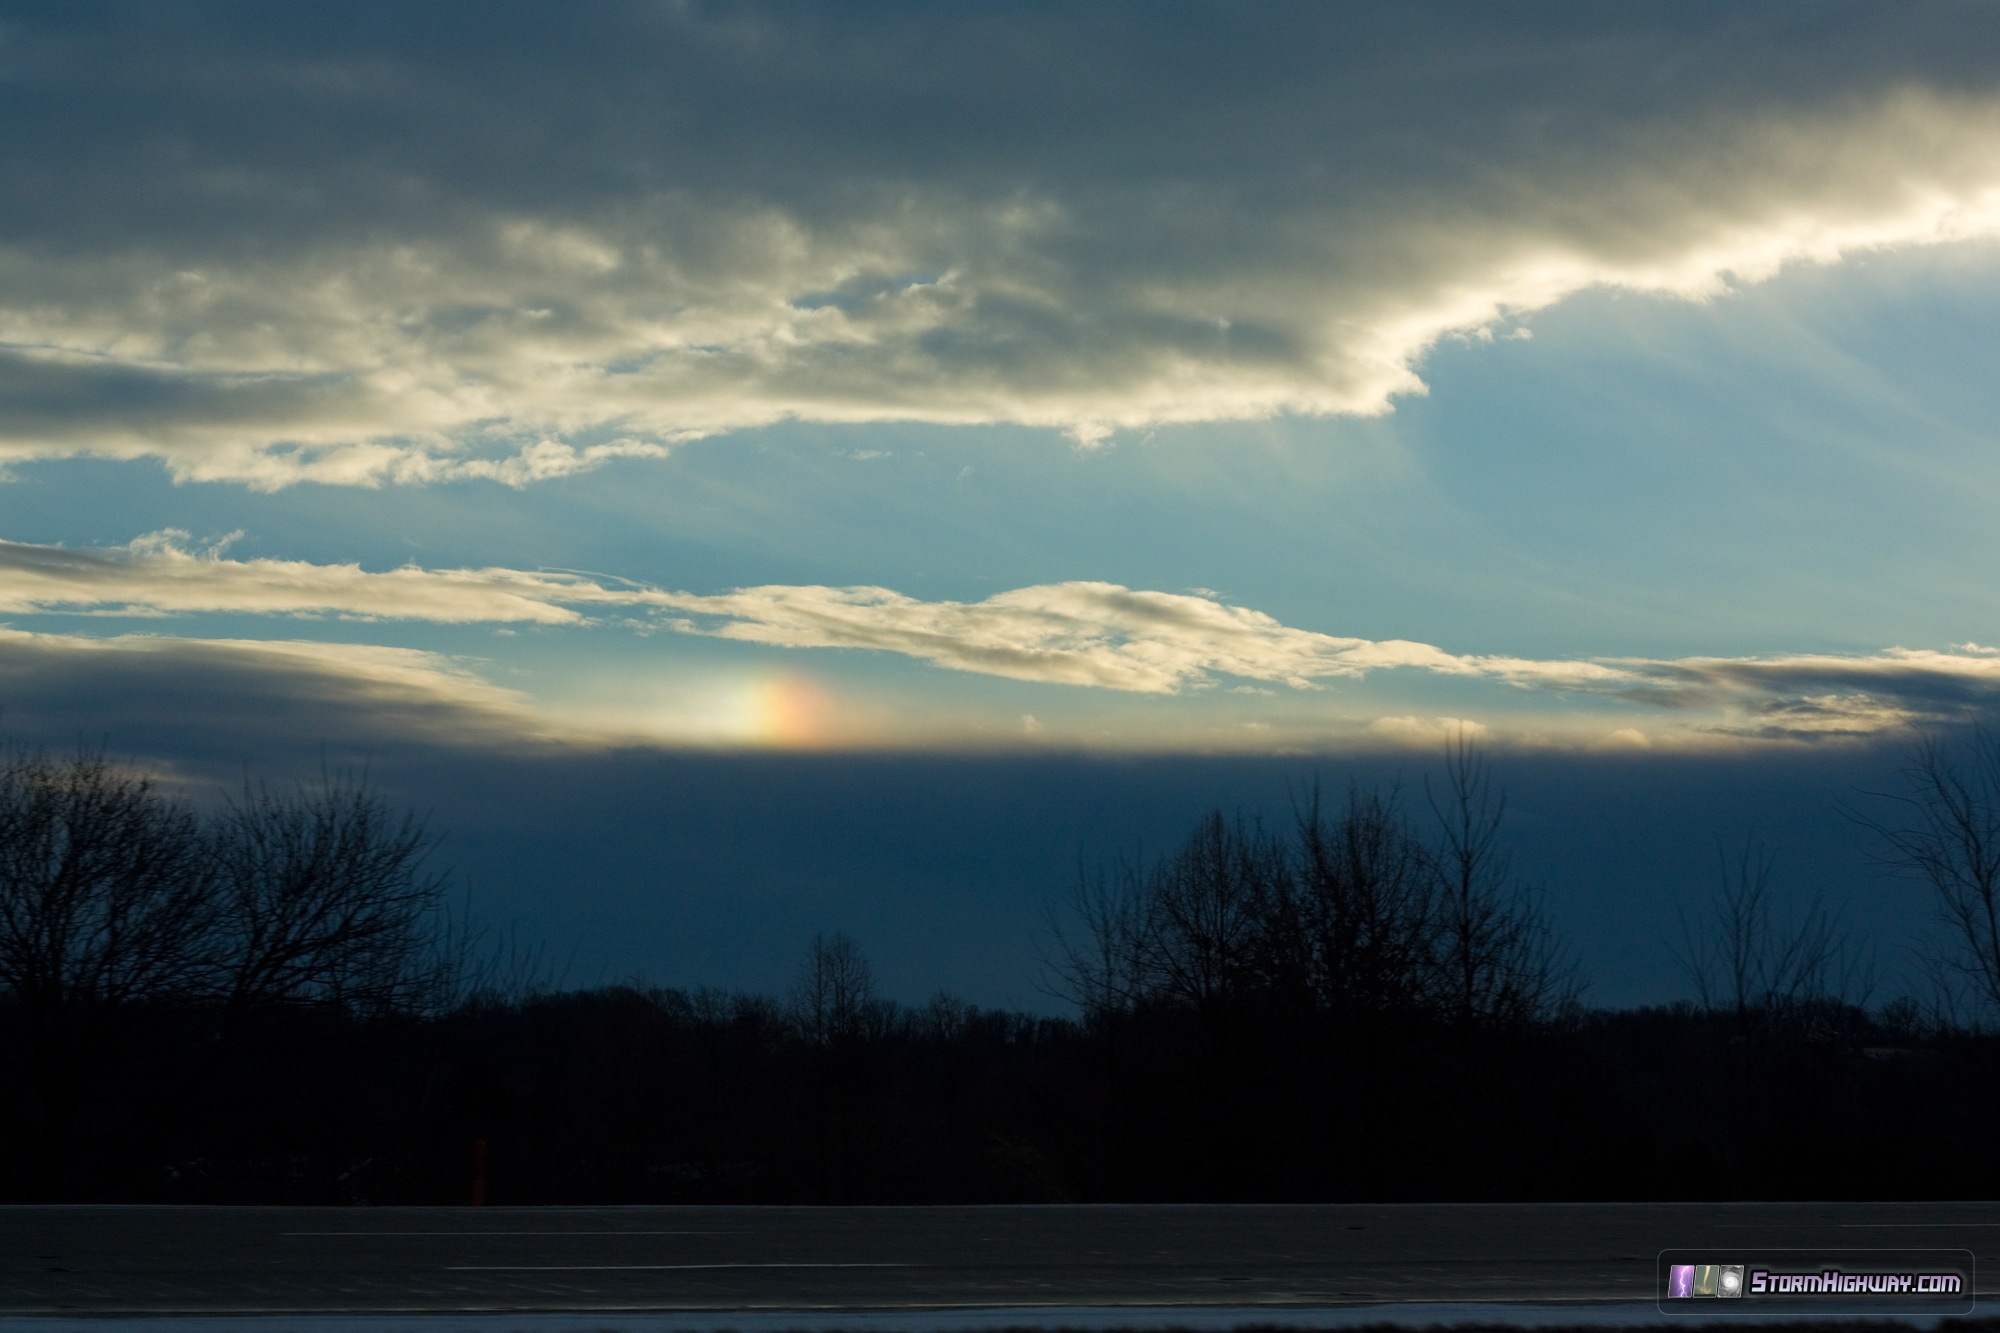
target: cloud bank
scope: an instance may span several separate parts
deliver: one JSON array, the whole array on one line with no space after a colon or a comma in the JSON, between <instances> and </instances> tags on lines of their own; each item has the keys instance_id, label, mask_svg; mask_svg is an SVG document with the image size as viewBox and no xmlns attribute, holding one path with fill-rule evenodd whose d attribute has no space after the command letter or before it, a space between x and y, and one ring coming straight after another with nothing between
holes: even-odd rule
<instances>
[{"instance_id":1,"label":"cloud bank","mask_svg":"<svg viewBox=\"0 0 2000 1333\"><path fill-rule=\"evenodd\" d=\"M87 718L84 740L107 740L121 747L154 745L174 754L202 753L227 760L261 749L279 736L295 747L335 737L362 748L413 742L484 749L527 751L605 742L603 736L552 720L520 693L495 685L461 663L439 654L386 646L274 640L193 639L145 634L101 638L0 629L0 691L10 732L26 723L73 742L77 717Z\"/></svg>"},{"instance_id":2,"label":"cloud bank","mask_svg":"<svg viewBox=\"0 0 2000 1333\"><path fill-rule=\"evenodd\" d=\"M1343 637L1295 627L1210 595L1153 591L1082 581L1014 589L977 602L923 601L884 588L770 585L711 595L674 591L571 573L504 569L366 571L356 566L228 557L222 547L195 548L184 534L166 531L118 547L76 549L0 541L0 613L140 616L222 613L409 621L577 626L606 620L790 649L860 649L898 654L946 669L1029 682L1168 696L1249 681L1307 691L1392 671L1493 683L1560 700L1598 700L1661 716L1676 727L1764 739L1810 739L1871 734L1894 727L1985 712L2000 702L2000 650L1967 643L1949 650L1890 649L1869 655L1787 654L1758 657L1540 659L1452 652L1424 642ZM201 650L196 639L32 637L33 643L92 651L200 653L277 653L283 675L308 658L317 672L353 672L369 691L390 682L441 701L462 693L484 718L527 718L532 706L438 655L366 646L229 643Z\"/></svg>"},{"instance_id":3,"label":"cloud bank","mask_svg":"<svg viewBox=\"0 0 2000 1333\"><path fill-rule=\"evenodd\" d=\"M1484 334L1595 285L1702 300L1796 262L1828 262L1861 250L1993 236L2000 213L2000 14L1978 8L1547 7L1501 15L1484 6L1260 6L1255 19L1212 5L982 8L605 5L582 11L508 5L355 5L307 14L170 3L104 17L20 8L0 24L0 323L0 462L78 454L160 459L181 479L369 485L482 477L518 486L775 420L1030 423L1094 441L1125 427L1301 414L1378 413L1421 389L1421 358L1443 336Z\"/></svg>"}]
</instances>

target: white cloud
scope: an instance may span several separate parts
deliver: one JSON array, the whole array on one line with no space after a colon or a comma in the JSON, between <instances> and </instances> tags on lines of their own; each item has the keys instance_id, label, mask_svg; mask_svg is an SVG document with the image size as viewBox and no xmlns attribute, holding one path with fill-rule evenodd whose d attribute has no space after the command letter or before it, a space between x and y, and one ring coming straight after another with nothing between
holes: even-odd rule
<instances>
[{"instance_id":1,"label":"white cloud","mask_svg":"<svg viewBox=\"0 0 2000 1333\"><path fill-rule=\"evenodd\" d=\"M568 573L505 569L363 571L357 566L228 557L225 542L198 549L183 532L144 536L123 547L78 549L0 542L0 613L154 616L215 613L466 623L580 625L613 613L636 624L789 649L861 649L898 654L951 670L1031 682L1167 696L1227 685L1231 693L1269 696L1272 684L1304 691L1393 671L1488 682L1529 694L1651 711L1678 727L1767 738L1857 735L1989 709L2000 700L2000 653L1968 643L1946 651L1892 648L1868 655L1795 654L1748 657L1545 659L1457 653L1420 641L1349 638L1289 626L1264 613L1201 595L1138 590L1104 582L1071 582L1009 590L976 602L924 601L883 588L772 585L699 595ZM1474 722L1395 715L1373 724L1377 733L1427 731Z\"/></svg>"},{"instance_id":2,"label":"white cloud","mask_svg":"<svg viewBox=\"0 0 2000 1333\"><path fill-rule=\"evenodd\" d=\"M2000 229L2000 88L1962 66L1993 41L1984 16L1936 11L1890 35L1869 15L1750 25L1718 10L1680 30L1635 10L1563 33L1329 11L1266 11L1255 23L1170 37L1143 7L1086 25L1056 9L997 14L849 15L838 32L801 13L605 10L585 22L524 19L463 54L348 32L345 64L306 39L188 30L192 61L126 47L115 24L84 37L19 25L9 35L31 94L76 110L61 130L1 149L0 262L0 461L74 454L160 458L181 479L379 485L483 477L517 486L780 419L1019 423L1066 431L1083 448L1150 424L1386 411L1397 395L1422 392L1421 359L1443 337L1525 336L1520 318L1591 286L1703 301L1799 262L1828 263L1869 249L1991 237ZM143 61L143 92L110 104L92 90ZM1204 58L1217 42L1244 46L1242 61ZM135 150L151 134L180 146L174 154Z\"/></svg>"},{"instance_id":3,"label":"white cloud","mask_svg":"<svg viewBox=\"0 0 2000 1333\"><path fill-rule=\"evenodd\" d=\"M300 561L226 558L221 545L197 550L185 532L169 530L139 538L125 547L77 549L0 541L0 613L73 612L149 615L212 612L276 615L324 615L453 623L508 622L571 624L584 620L577 604L632 604L648 594L604 586L576 575L495 569L433 571L412 567L370 573L353 564L323 565Z\"/></svg>"},{"instance_id":4,"label":"white cloud","mask_svg":"<svg viewBox=\"0 0 2000 1333\"><path fill-rule=\"evenodd\" d=\"M1077 582L1013 590L975 603L919 601L883 588L765 586L715 596L669 595L666 602L716 623L687 622L685 628L724 637L789 647L871 648L911 656L951 669L1028 680L1164 694L1207 683L1216 673L1304 686L1319 678L1359 675L1400 655L1424 660L1441 655L1427 646L1346 639L1290 628L1261 613L1190 595L1131 590L1114 584Z\"/></svg>"}]
</instances>

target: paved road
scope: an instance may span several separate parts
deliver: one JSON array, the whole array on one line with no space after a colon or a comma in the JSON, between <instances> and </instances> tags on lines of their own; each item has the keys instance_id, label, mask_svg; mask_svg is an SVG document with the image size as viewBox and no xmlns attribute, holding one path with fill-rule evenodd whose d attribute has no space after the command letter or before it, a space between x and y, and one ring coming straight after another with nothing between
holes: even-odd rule
<instances>
[{"instance_id":1,"label":"paved road","mask_svg":"<svg viewBox=\"0 0 2000 1333\"><path fill-rule=\"evenodd\" d=\"M890 1310L1054 1306L1325 1307L1398 1302L1652 1303L1656 1253L1685 1246L1962 1246L1976 1253L1982 1297L2000 1276L2000 1203L1793 1205L1530 1205L546 1209L0 1208L0 1315L529 1312L533 1311Z\"/></svg>"}]
</instances>

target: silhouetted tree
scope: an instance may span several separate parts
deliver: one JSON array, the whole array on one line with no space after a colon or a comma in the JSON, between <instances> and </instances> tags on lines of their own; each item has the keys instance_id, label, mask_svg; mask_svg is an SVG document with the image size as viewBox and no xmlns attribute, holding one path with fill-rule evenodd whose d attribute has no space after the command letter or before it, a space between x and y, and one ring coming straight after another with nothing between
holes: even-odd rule
<instances>
[{"instance_id":1,"label":"silhouetted tree","mask_svg":"<svg viewBox=\"0 0 2000 1333\"><path fill-rule=\"evenodd\" d=\"M1467 1029L1532 1023L1571 1003L1580 988L1575 964L1557 940L1532 891L1513 875L1500 835L1504 806L1482 755L1461 735L1447 746L1444 782L1425 789L1441 833L1428 845L1404 816L1398 794L1353 789L1338 817L1327 816L1316 789L1297 817L1290 843L1216 812L1205 815L1185 843L1147 869L1121 862L1110 877L1079 875L1070 903L1071 922L1056 921L1053 971L1060 991L1091 1012L1143 1004L1201 1008L1227 996L1261 993L1305 995L1314 1006L1332 1013L1429 1012Z\"/></svg>"},{"instance_id":2,"label":"silhouetted tree","mask_svg":"<svg viewBox=\"0 0 2000 1333\"><path fill-rule=\"evenodd\" d=\"M1817 900L1782 920L1776 916L1770 885L1774 857L1752 837L1747 837L1733 860L1718 847L1718 886L1711 905L1691 923L1682 915L1676 958L1696 990L1699 1004L1710 1012L1730 1014L1739 1031L1827 1003L1865 1003L1869 987L1867 960L1844 934L1835 915Z\"/></svg>"},{"instance_id":3,"label":"silhouetted tree","mask_svg":"<svg viewBox=\"0 0 2000 1333\"><path fill-rule=\"evenodd\" d=\"M115 766L94 750L58 760L41 751L10 750L0 760L0 985L20 1031L38 1139L37 1192L52 1196L74 1156L88 1096L117 1039L127 1062L150 1055L131 1035L140 1023L164 1024L174 1015L212 1015L211 1040L178 1064L146 1118L155 1136L169 1136L193 1107L188 1097L221 1074L250 1015L275 1006L309 1004L356 1015L433 1009L448 991L455 960L441 949L443 878L422 868L428 844L418 821L394 811L361 780L334 775L286 795L255 786L206 822L142 773Z\"/></svg>"},{"instance_id":4,"label":"silhouetted tree","mask_svg":"<svg viewBox=\"0 0 2000 1333\"><path fill-rule=\"evenodd\" d=\"M1815 900L1780 916L1772 892L1773 855L1748 836L1732 856L1718 846L1718 881L1711 903L1691 920L1682 911L1677 959L1695 987L1699 1005L1691 1020L1705 1021L1715 1034L1711 1073L1695 1099L1708 1145L1726 1171L1741 1172L1754 1161L1767 1170L1792 1170L1792 1164L1809 1158L1833 1133L1830 1119L1848 1112L1842 1104L1850 1078L1845 1065L1868 1020L1856 1002L1867 998L1866 958L1841 931L1836 915Z\"/></svg>"},{"instance_id":5,"label":"silhouetted tree","mask_svg":"<svg viewBox=\"0 0 2000 1333\"><path fill-rule=\"evenodd\" d=\"M1047 947L1042 958L1051 993L1076 1005L1087 1020L1098 1020L1138 1004L1145 988L1143 939L1146 905L1137 876L1121 863L1115 874L1099 868L1093 873L1080 865L1064 906L1047 910Z\"/></svg>"},{"instance_id":6,"label":"silhouetted tree","mask_svg":"<svg viewBox=\"0 0 2000 1333\"><path fill-rule=\"evenodd\" d=\"M1494 788L1489 765L1472 740L1461 730L1447 742L1443 781L1435 790L1426 778L1425 789L1441 831L1433 856L1437 881L1438 976L1442 1008L1463 1031L1493 1025L1515 1026L1539 1020L1573 1001L1581 988L1576 963L1556 938L1531 889L1513 876L1510 856L1500 838L1506 796Z\"/></svg>"},{"instance_id":7,"label":"silhouetted tree","mask_svg":"<svg viewBox=\"0 0 2000 1333\"><path fill-rule=\"evenodd\" d=\"M828 1047L864 1036L880 1018L880 1006L875 995L872 971L856 942L841 932L814 935L791 992L791 1014L802 1036L813 1046Z\"/></svg>"},{"instance_id":8,"label":"silhouetted tree","mask_svg":"<svg viewBox=\"0 0 2000 1333\"><path fill-rule=\"evenodd\" d=\"M82 750L64 760L39 751L9 750L0 761L0 978L23 1028L36 1137L33 1193L52 1198L75 1151L74 1137L84 1100L111 1040L144 1002L193 996L213 984L215 935L220 917L213 863L193 812L158 792L149 778L111 766L100 752Z\"/></svg>"},{"instance_id":9,"label":"silhouetted tree","mask_svg":"<svg viewBox=\"0 0 2000 1333\"><path fill-rule=\"evenodd\" d=\"M373 1014L420 1009L434 1004L451 985L454 959L440 953L447 878L424 867L430 846L423 824L411 813L395 811L358 776L324 773L316 783L279 793L262 784L247 788L219 814L212 832L221 936L217 942L222 998L231 1016L262 1004L312 1002Z\"/></svg>"},{"instance_id":10,"label":"silhouetted tree","mask_svg":"<svg viewBox=\"0 0 2000 1333\"><path fill-rule=\"evenodd\" d=\"M1179 851L1156 864L1142 891L1141 927L1133 943L1139 950L1135 968L1147 997L1157 1002L1200 1010L1255 986L1260 971L1260 956L1271 906L1283 895L1289 871L1281 848L1260 830L1226 821L1218 811L1204 817Z\"/></svg>"},{"instance_id":11,"label":"silhouetted tree","mask_svg":"<svg viewBox=\"0 0 2000 1333\"><path fill-rule=\"evenodd\" d=\"M2000 740L1983 727L1974 726L1957 749L1938 734L1920 735L1903 770L1904 791L1874 794L1900 808L1899 818L1855 817L1876 835L1884 862L1928 885L1951 942L1931 960L1947 988L1969 985L1988 1014L2000 1008Z\"/></svg>"},{"instance_id":12,"label":"silhouetted tree","mask_svg":"<svg viewBox=\"0 0 2000 1333\"><path fill-rule=\"evenodd\" d=\"M1218 810L1203 817L1183 845L1148 868L1121 861L1110 878L1080 876L1069 905L1081 929L1081 938L1069 934L1060 920L1054 923L1058 954L1051 964L1060 990L1089 1011L1139 1004L1202 1009L1259 987L1274 968L1268 954L1277 906L1289 897L1291 870L1285 848L1262 830L1226 820Z\"/></svg>"},{"instance_id":13,"label":"silhouetted tree","mask_svg":"<svg viewBox=\"0 0 2000 1333\"><path fill-rule=\"evenodd\" d=\"M1439 886L1432 857L1405 817L1395 788L1385 793L1352 787L1337 818L1326 816L1317 786L1297 818L1296 890L1282 922L1274 923L1275 949L1292 951L1282 971L1297 975L1315 1003L1330 1013L1345 1017L1422 1013L1435 997Z\"/></svg>"},{"instance_id":14,"label":"silhouetted tree","mask_svg":"<svg viewBox=\"0 0 2000 1333\"><path fill-rule=\"evenodd\" d=\"M794 1028L807 1046L809 1079L804 1089L806 1122L811 1126L812 1152L824 1202L850 1202L858 1157L867 1151L865 1140L875 1070L871 1041L885 1034L894 1009L875 996L872 971L856 942L843 933L814 936L791 992L790 1014Z\"/></svg>"}]
</instances>

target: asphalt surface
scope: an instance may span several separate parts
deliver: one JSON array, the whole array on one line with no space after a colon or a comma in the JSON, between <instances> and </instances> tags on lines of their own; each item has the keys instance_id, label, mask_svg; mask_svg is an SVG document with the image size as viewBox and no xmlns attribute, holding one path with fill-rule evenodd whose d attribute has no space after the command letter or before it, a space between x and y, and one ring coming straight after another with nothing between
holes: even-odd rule
<instances>
[{"instance_id":1,"label":"asphalt surface","mask_svg":"<svg viewBox=\"0 0 2000 1333\"><path fill-rule=\"evenodd\" d=\"M116 1207L0 1207L0 1315L90 1317L148 1314L412 1314L605 1311L900 1311L1059 1307L1302 1309L1404 1304L1653 1305L1657 1253L1674 1247L1966 1247L1976 1254L1982 1300L2000 1276L2000 1202L1942 1204L1656 1205L1155 1206L872 1208L365 1209Z\"/></svg>"}]
</instances>

